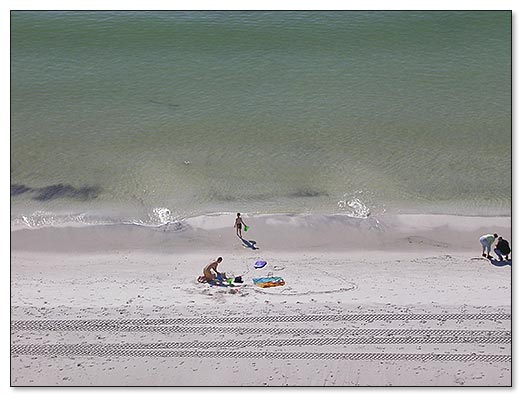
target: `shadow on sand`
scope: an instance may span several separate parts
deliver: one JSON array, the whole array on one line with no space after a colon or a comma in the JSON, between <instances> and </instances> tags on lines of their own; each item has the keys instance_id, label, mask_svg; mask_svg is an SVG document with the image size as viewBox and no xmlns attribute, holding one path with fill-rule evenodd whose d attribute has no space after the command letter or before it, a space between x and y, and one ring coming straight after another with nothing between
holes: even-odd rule
<instances>
[{"instance_id":1,"label":"shadow on sand","mask_svg":"<svg viewBox=\"0 0 522 397\"><path fill-rule=\"evenodd\" d=\"M245 247L255 250L260 248L258 247L257 247L254 245L258 243L257 242L253 240L249 240L243 239L244 238L238 236L239 239L241 240Z\"/></svg>"},{"instance_id":2,"label":"shadow on sand","mask_svg":"<svg viewBox=\"0 0 522 397\"><path fill-rule=\"evenodd\" d=\"M511 266L512 262L512 260L505 261L501 261L494 259L490 259L490 263L495 266L500 267L507 266Z\"/></svg>"}]
</instances>

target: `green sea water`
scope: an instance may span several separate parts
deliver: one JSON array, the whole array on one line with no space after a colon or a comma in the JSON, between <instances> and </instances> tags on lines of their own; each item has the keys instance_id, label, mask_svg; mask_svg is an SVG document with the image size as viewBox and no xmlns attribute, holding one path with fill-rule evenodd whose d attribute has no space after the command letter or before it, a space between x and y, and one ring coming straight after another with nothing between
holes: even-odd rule
<instances>
[{"instance_id":1,"label":"green sea water","mask_svg":"<svg viewBox=\"0 0 522 397\"><path fill-rule=\"evenodd\" d=\"M38 12L15 11L11 13L11 181L12 221L38 224L35 217L76 214L78 220L101 218L155 223L179 217L224 211L266 213L344 213L359 216L386 211L483 215L510 215L511 209L511 12Z\"/></svg>"}]
</instances>

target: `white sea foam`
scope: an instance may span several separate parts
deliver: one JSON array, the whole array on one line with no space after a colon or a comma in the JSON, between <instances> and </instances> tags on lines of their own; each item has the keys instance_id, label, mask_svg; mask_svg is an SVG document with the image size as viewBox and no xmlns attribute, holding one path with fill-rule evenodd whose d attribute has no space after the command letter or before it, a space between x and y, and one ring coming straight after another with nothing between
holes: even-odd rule
<instances>
[{"instance_id":1,"label":"white sea foam","mask_svg":"<svg viewBox=\"0 0 522 397\"><path fill-rule=\"evenodd\" d=\"M156 220L157 219L160 223L164 224L174 220L173 219L172 214L169 208L163 208L159 207L161 208L155 208L152 210L153 218L152 216L152 221Z\"/></svg>"},{"instance_id":2,"label":"white sea foam","mask_svg":"<svg viewBox=\"0 0 522 397\"><path fill-rule=\"evenodd\" d=\"M370 208L360 199L356 197L352 196L346 193L341 200L339 200L337 204L342 213L355 218L366 218L370 216L371 212Z\"/></svg>"},{"instance_id":3,"label":"white sea foam","mask_svg":"<svg viewBox=\"0 0 522 397\"><path fill-rule=\"evenodd\" d=\"M79 227L89 225L104 225L114 223L114 220L107 218L94 216L83 213L59 214L46 211L36 211L31 214L23 215L18 215L11 220L11 229L15 230L27 228L33 229L49 227Z\"/></svg>"},{"instance_id":4,"label":"white sea foam","mask_svg":"<svg viewBox=\"0 0 522 397\"><path fill-rule=\"evenodd\" d=\"M91 226L129 224L138 226L155 227L170 225L176 225L181 229L182 218L174 215L169 208L158 207L151 210L144 216L138 217L113 214L112 215L91 213L55 213L48 211L36 211L32 213L17 215L11 219L11 230L28 229L36 229L50 227L76 227Z\"/></svg>"}]
</instances>

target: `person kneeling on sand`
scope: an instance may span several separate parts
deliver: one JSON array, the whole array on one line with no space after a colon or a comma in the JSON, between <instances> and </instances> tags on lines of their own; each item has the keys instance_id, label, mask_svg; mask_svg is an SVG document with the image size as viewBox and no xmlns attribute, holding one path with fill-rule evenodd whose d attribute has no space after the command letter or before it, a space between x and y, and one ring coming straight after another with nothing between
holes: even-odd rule
<instances>
[{"instance_id":1,"label":"person kneeling on sand","mask_svg":"<svg viewBox=\"0 0 522 397\"><path fill-rule=\"evenodd\" d=\"M491 247L495 240L498 236L495 232L492 236L491 234L481 236L479 240L482 246L482 255L483 257L487 257L489 259L493 259L490 255ZM486 254L487 251L487 256Z\"/></svg>"},{"instance_id":2,"label":"person kneeling on sand","mask_svg":"<svg viewBox=\"0 0 522 397\"><path fill-rule=\"evenodd\" d=\"M503 261L503 254L506 258L505 261L509 261L509 255L511 251L509 246L509 242L501 237L498 237L498 241L496 247L494 251L497 255L498 256L500 261Z\"/></svg>"},{"instance_id":3,"label":"person kneeling on sand","mask_svg":"<svg viewBox=\"0 0 522 397\"><path fill-rule=\"evenodd\" d=\"M219 273L217 269L218 265L222 262L222 257L217 258L217 260L213 261L203 268L203 276L199 276L197 280L198 282L202 283L211 281L217 278L221 278L223 280L226 278L225 273ZM212 273L215 272L215 275Z\"/></svg>"}]
</instances>

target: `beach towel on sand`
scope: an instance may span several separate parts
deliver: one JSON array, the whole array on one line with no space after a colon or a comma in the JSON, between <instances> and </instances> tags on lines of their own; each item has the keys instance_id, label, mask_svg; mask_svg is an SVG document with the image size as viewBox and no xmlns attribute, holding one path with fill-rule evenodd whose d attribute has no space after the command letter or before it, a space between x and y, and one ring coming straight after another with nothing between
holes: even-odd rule
<instances>
[{"instance_id":1,"label":"beach towel on sand","mask_svg":"<svg viewBox=\"0 0 522 397\"><path fill-rule=\"evenodd\" d=\"M280 277L265 277L261 278L254 278L253 281L255 285L261 288L265 288L281 286L285 285L285 281Z\"/></svg>"},{"instance_id":2,"label":"beach towel on sand","mask_svg":"<svg viewBox=\"0 0 522 397\"><path fill-rule=\"evenodd\" d=\"M204 281L199 281L198 279L198 283L205 284L207 284L213 287L229 287L227 288L235 287L239 287L240 285L235 284L231 282L230 283L226 280L224 280L222 281L214 279L216 280Z\"/></svg>"},{"instance_id":3,"label":"beach towel on sand","mask_svg":"<svg viewBox=\"0 0 522 397\"><path fill-rule=\"evenodd\" d=\"M199 282L197 283L204 283L208 284L212 286L229 287L235 287L236 285L232 283L243 283L242 277L241 276L235 277L235 279L230 278L226 279L224 279L221 275L217 275L215 279L211 280L207 280L202 276L198 277L197 281Z\"/></svg>"}]
</instances>

